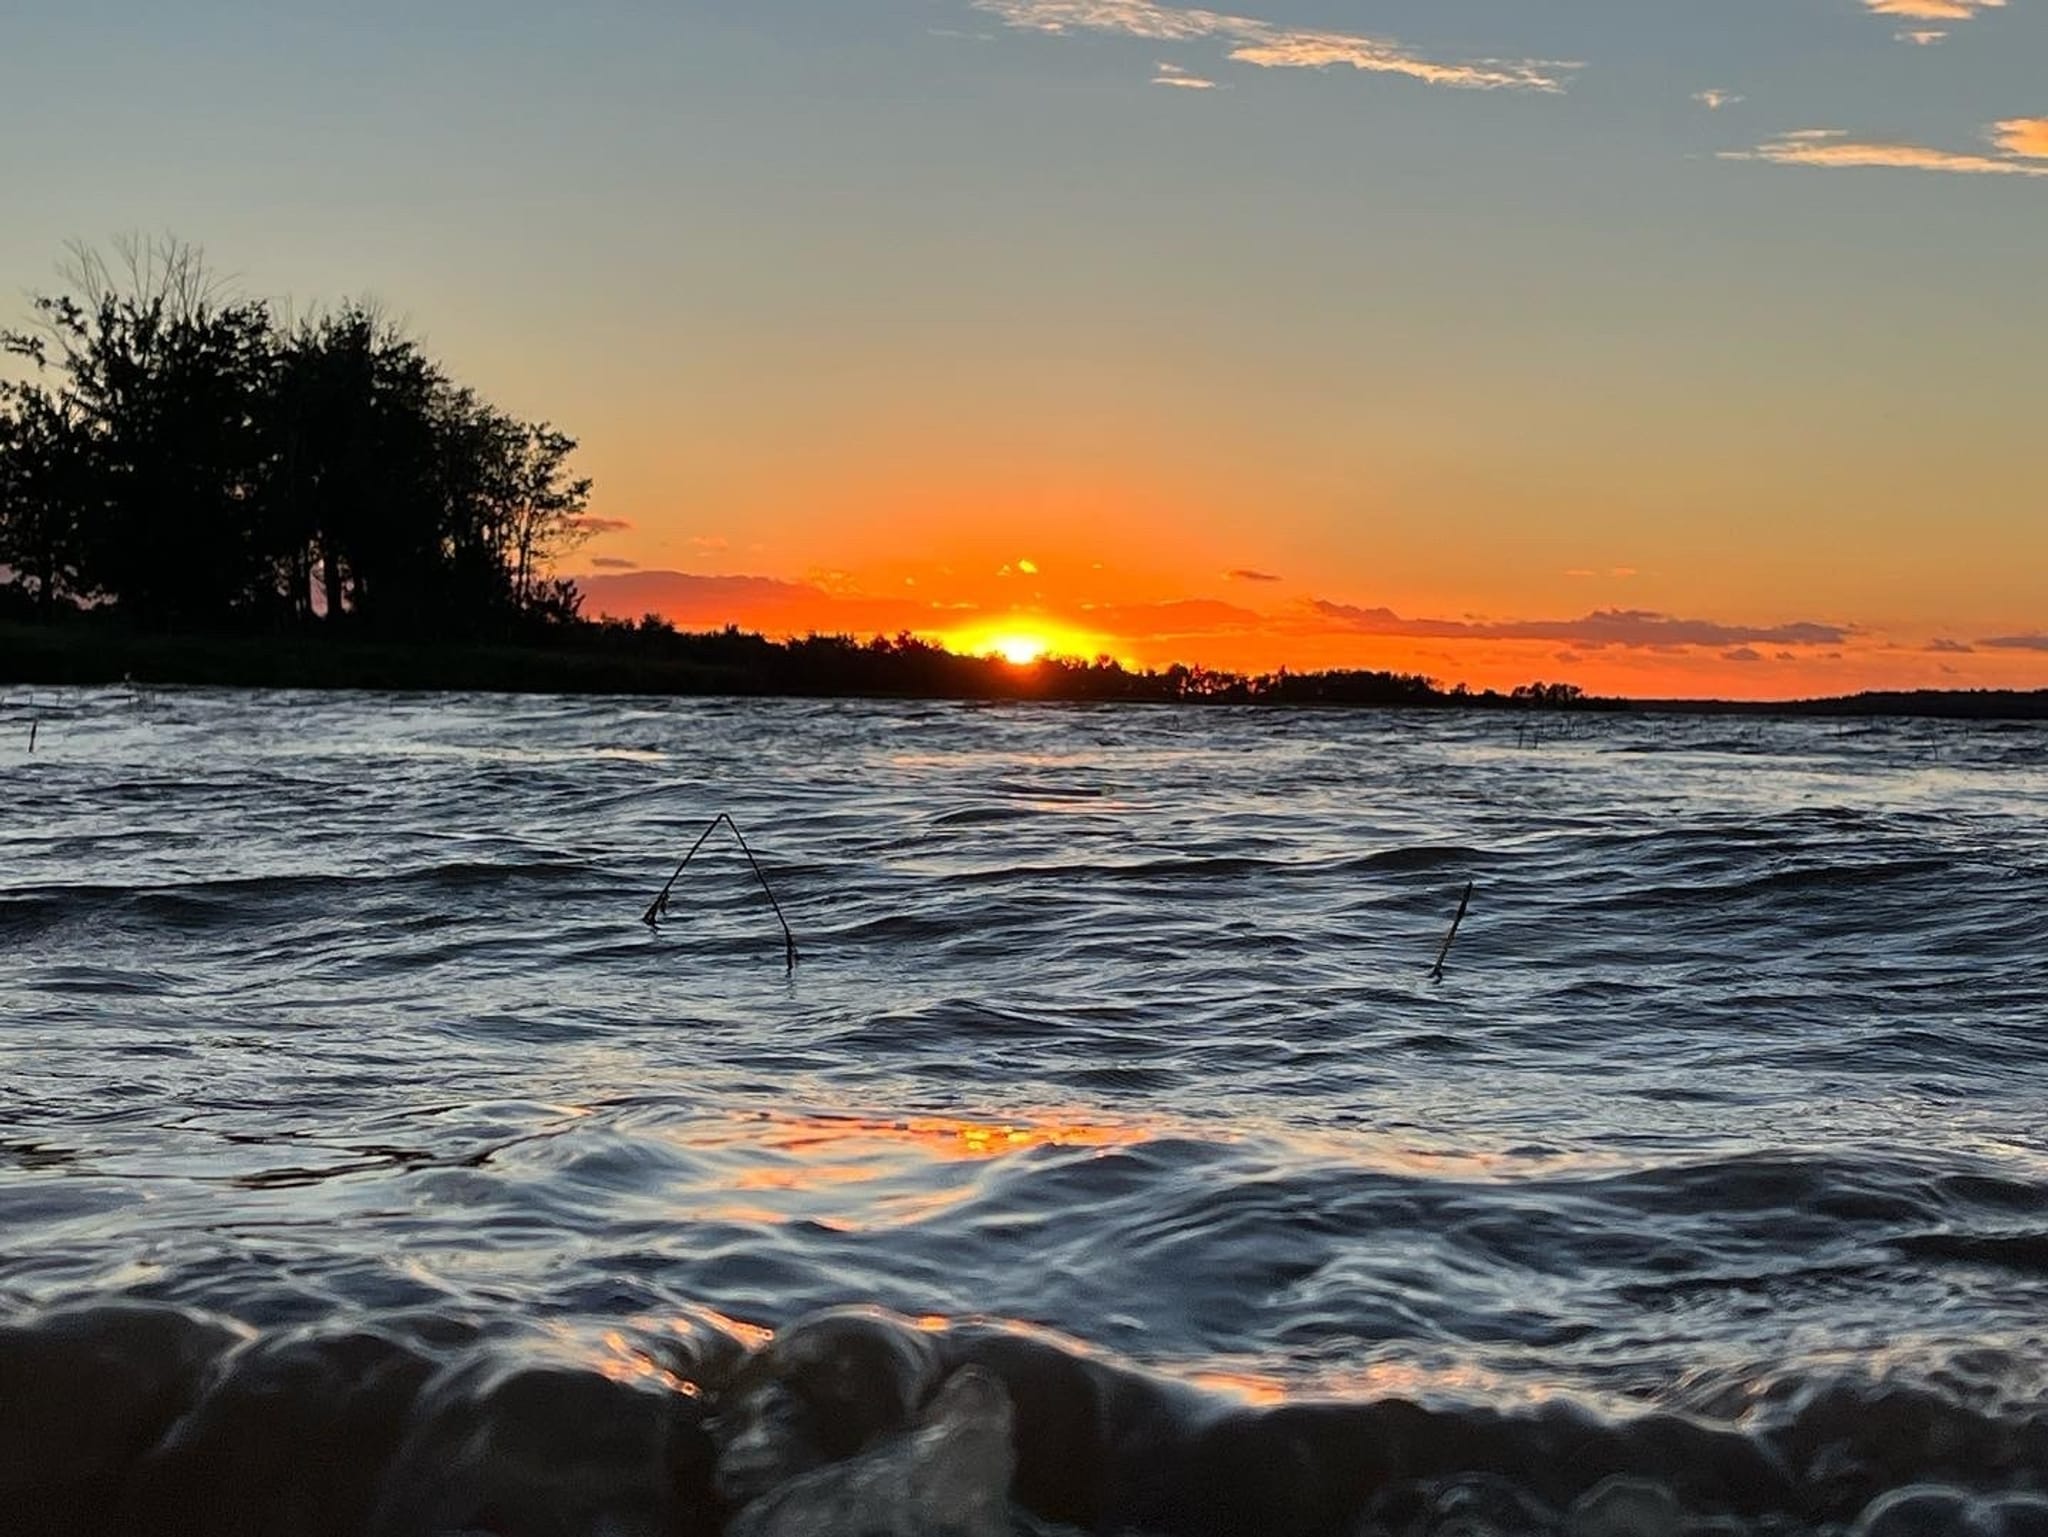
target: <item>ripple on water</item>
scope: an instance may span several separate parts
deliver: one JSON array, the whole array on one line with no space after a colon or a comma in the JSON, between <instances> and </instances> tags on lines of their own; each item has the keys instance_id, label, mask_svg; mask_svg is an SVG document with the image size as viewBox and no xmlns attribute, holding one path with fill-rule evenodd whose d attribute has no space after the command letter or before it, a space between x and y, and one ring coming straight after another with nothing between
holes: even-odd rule
<instances>
[{"instance_id":1,"label":"ripple on water","mask_svg":"<svg viewBox=\"0 0 2048 1537\"><path fill-rule=\"evenodd\" d=\"M919 1532L1028 1521L1173 1533L1695 1530L2035 1530L2047 1451L2048 1173L2037 1112L2048 1071L2048 731L1604 717L1532 739L1504 716L226 694L64 695L35 756L1 762L0 889L0 1416L0 1488L51 1532L229 1531L812 1531L828 1506ZM744 826L804 948L795 973L738 849L707 845L658 933L638 915L717 810ZM1467 880L1478 887L1441 983L1426 977Z\"/></svg>"}]
</instances>

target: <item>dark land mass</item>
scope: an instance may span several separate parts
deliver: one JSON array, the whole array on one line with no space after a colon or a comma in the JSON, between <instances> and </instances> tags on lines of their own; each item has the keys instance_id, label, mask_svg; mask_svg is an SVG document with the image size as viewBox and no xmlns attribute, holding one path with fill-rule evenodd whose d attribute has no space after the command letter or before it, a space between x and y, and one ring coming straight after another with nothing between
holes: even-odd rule
<instances>
[{"instance_id":1,"label":"dark land mass","mask_svg":"<svg viewBox=\"0 0 2048 1537\"><path fill-rule=\"evenodd\" d=\"M557 621L525 635L428 643L333 633L320 627L265 634L152 632L136 629L110 616L75 611L48 621L0 620L0 684L43 686L147 685L356 690L1152 703L1156 704L1511 709L1859 718L1898 717L1990 721L2048 721L2048 690L1907 691L1775 702L1680 699L1634 700L1589 696L1570 684L1534 683L1504 692L1442 687L1418 675L1363 670L1247 675L1188 666L1134 672L1111 660L1046 659L1023 667L994 657L961 656L910 635L861 641L840 635L776 641L735 629L697 634L679 632L661 621Z\"/></svg>"},{"instance_id":2,"label":"dark land mass","mask_svg":"<svg viewBox=\"0 0 2048 1537\"><path fill-rule=\"evenodd\" d=\"M91 686L124 683L269 688L986 700L1117 701L1147 703L1621 709L1624 701L1592 699L1570 684L1533 683L1507 693L1439 688L1422 676L1380 671L1279 672L1258 677L1183 665L1136 672L1111 659L1046 658L1024 666L993 657L962 656L908 634L862 641L846 636L813 636L780 642L737 630L685 634L654 618L639 622L561 620L491 638L404 640L310 626L267 633L159 632L134 628L113 616L71 610L46 621L0 620L0 683Z\"/></svg>"}]
</instances>

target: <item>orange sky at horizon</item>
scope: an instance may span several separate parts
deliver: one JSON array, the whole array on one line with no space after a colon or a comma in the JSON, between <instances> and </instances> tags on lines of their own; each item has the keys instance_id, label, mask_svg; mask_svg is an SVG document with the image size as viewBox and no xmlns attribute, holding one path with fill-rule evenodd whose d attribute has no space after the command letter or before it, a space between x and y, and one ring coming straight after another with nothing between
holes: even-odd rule
<instances>
[{"instance_id":1,"label":"orange sky at horizon","mask_svg":"<svg viewBox=\"0 0 2048 1537\"><path fill-rule=\"evenodd\" d=\"M606 531L569 561L593 617L660 615L687 629L735 625L773 635L914 633L972 653L1021 640L1152 668L1178 662L1249 672L1347 667L1397 670L1487 689L1545 679L1628 697L1799 698L1875 689L2048 687L2048 617L2038 573L2048 569L2048 518L2030 518L2040 473L2022 466L2020 409L1978 413L1951 443L1874 432L1865 402L1816 400L1802 415L1766 412L1731 387L1675 416L1655 359L1590 355L1572 365L1573 388L1611 366L1604 419L1547 400L1543 380L1511 364L1453 379L1425 360L1394 376L1349 379L1342 408L1279 376L1192 381L1158 369L1138 345L1102 357L1099 376L1056 367L1023 347L950 365L934 354L885 366L852 339L828 364L791 357L770 393L695 400L687 424L663 435L641 418L601 418L588 439Z\"/></svg>"},{"instance_id":2,"label":"orange sky at horizon","mask_svg":"<svg viewBox=\"0 0 2048 1537\"><path fill-rule=\"evenodd\" d=\"M653 612L688 631L736 625L780 638L811 633L869 636L907 631L965 654L1111 656L1128 666L1157 668L1177 662L1243 672L1359 667L1425 674L1441 684L1504 689L1532 681L1569 681L1595 693L1633 697L1795 698L1881 689L2048 687L2048 638L2022 629L2010 634L1936 633L1822 617L1701 617L1665 603L1676 582L1630 567L1560 571L1556 584L1580 599L1545 611L1439 610L1427 603L1346 602L1339 588L1249 566L1173 575L1092 559L1072 540L1057 552L925 562L899 558L852 570L814 568L793 579L741 571L747 553L704 539L696 551L708 570L678 571L599 553L629 531L617 530L573 563L590 617L634 619Z\"/></svg>"}]
</instances>

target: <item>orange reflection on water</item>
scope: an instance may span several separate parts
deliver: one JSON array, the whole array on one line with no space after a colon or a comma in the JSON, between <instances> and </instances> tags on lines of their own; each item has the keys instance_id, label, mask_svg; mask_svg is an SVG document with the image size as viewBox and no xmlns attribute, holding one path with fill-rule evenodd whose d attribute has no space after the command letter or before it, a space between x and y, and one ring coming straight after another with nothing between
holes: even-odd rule
<instances>
[{"instance_id":1,"label":"orange reflection on water","mask_svg":"<svg viewBox=\"0 0 2048 1537\"><path fill-rule=\"evenodd\" d=\"M656 1387L693 1398L703 1398L725 1380L736 1357L730 1353L734 1345L742 1355L757 1351L773 1339L773 1331L699 1305L678 1316L635 1316L626 1328L610 1328L594 1336L589 1330L554 1322L543 1327L579 1364L615 1382ZM681 1343L679 1350L665 1350L661 1341L670 1336ZM722 1350L710 1342L720 1336L730 1343Z\"/></svg>"},{"instance_id":2,"label":"orange reflection on water","mask_svg":"<svg viewBox=\"0 0 2048 1537\"><path fill-rule=\"evenodd\" d=\"M1536 1402L1551 1396L1541 1382L1510 1380L1467 1361L1431 1365L1410 1361L1377 1361L1312 1372L1299 1377L1284 1377L1253 1366L1223 1365L1205 1367L1178 1374L1198 1387L1256 1406L1272 1406L1291 1401L1326 1399L1372 1401L1390 1398L1425 1400L1441 1396L1492 1402L1507 1398Z\"/></svg>"},{"instance_id":3,"label":"orange reflection on water","mask_svg":"<svg viewBox=\"0 0 2048 1537\"><path fill-rule=\"evenodd\" d=\"M725 1332L750 1350L760 1349L774 1338L773 1330L731 1317L711 1308L700 1305L693 1310L698 1318ZM679 1333L686 1332L686 1326L679 1322L673 1325Z\"/></svg>"},{"instance_id":4,"label":"orange reflection on water","mask_svg":"<svg viewBox=\"0 0 2048 1537\"><path fill-rule=\"evenodd\" d=\"M1140 1126L1067 1118L1038 1123L1001 1123L934 1117L887 1120L850 1117L801 1117L782 1122L779 1131L762 1139L765 1146L791 1152L808 1152L816 1147L870 1141L923 1151L943 1159L985 1159L1037 1147L1111 1147L1132 1145L1148 1140L1152 1133Z\"/></svg>"},{"instance_id":5,"label":"orange reflection on water","mask_svg":"<svg viewBox=\"0 0 2048 1537\"><path fill-rule=\"evenodd\" d=\"M1284 1403L1289 1397L1288 1388L1280 1380L1254 1373L1216 1369L1188 1373L1186 1379L1200 1388L1256 1406L1265 1407Z\"/></svg>"},{"instance_id":6,"label":"orange reflection on water","mask_svg":"<svg viewBox=\"0 0 2048 1537\"><path fill-rule=\"evenodd\" d=\"M882 1177L885 1172L879 1165L851 1163L805 1165L800 1167L774 1166L743 1171L733 1182L734 1189L754 1191L815 1189L824 1186L863 1183Z\"/></svg>"},{"instance_id":7,"label":"orange reflection on water","mask_svg":"<svg viewBox=\"0 0 2048 1537\"><path fill-rule=\"evenodd\" d=\"M672 1391L696 1397L700 1391L697 1386L668 1370L616 1330L609 1330L602 1337L603 1349L594 1363L599 1371L610 1380L623 1383L653 1382Z\"/></svg>"},{"instance_id":8,"label":"orange reflection on water","mask_svg":"<svg viewBox=\"0 0 2048 1537\"><path fill-rule=\"evenodd\" d=\"M766 1224L804 1222L840 1231L902 1227L935 1217L974 1196L979 1176L964 1168L1039 1148L1102 1150L1138 1144L1157 1134L1148 1126L1110 1122L1091 1114L1060 1113L1017 1121L928 1116L897 1118L763 1113L734 1116L665 1133L700 1155L711 1154L723 1168L722 1177L701 1193L710 1199L686 1212L694 1218Z\"/></svg>"},{"instance_id":9,"label":"orange reflection on water","mask_svg":"<svg viewBox=\"0 0 2048 1537\"><path fill-rule=\"evenodd\" d=\"M581 1366L618 1383L652 1385L687 1396L698 1397L704 1392L698 1384L677 1374L619 1328L608 1329L593 1337L589 1331L551 1320L542 1325L543 1333L555 1342L555 1347Z\"/></svg>"}]
</instances>

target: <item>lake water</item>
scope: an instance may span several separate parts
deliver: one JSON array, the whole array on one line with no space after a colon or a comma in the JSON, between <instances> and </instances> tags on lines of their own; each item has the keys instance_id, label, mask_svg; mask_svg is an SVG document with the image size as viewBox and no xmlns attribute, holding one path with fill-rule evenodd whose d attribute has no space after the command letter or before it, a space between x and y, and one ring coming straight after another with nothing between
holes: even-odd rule
<instances>
[{"instance_id":1,"label":"lake water","mask_svg":"<svg viewBox=\"0 0 2048 1537\"><path fill-rule=\"evenodd\" d=\"M1244 710L15 691L0 724L0 1530L35 1533L1313 1533L2042 1532L2048 1515L2048 728L1690 718ZM723 827L682 876L658 931L641 914L718 811L745 832L801 948L793 971L762 887ZM1428 974L1468 881L1476 889L1440 981Z\"/></svg>"}]
</instances>

